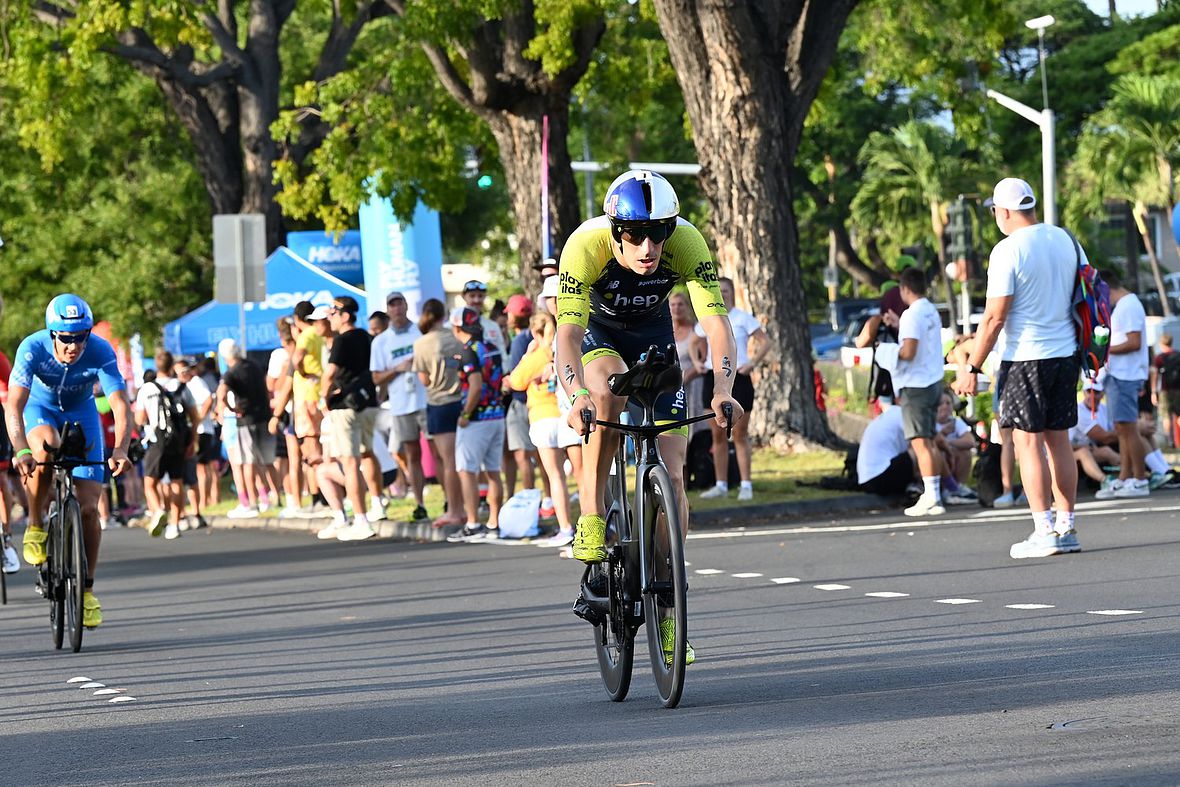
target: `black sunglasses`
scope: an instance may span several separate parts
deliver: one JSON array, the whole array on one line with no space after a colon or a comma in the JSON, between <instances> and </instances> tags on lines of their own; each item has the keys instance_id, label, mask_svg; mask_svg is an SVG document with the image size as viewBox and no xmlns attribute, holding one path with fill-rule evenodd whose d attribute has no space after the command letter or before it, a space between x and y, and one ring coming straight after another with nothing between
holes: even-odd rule
<instances>
[{"instance_id":1,"label":"black sunglasses","mask_svg":"<svg viewBox=\"0 0 1180 787\"><path fill-rule=\"evenodd\" d=\"M68 333L54 332L52 337L65 345L71 345L83 343L88 339L91 332L88 331L74 334Z\"/></svg>"},{"instance_id":2,"label":"black sunglasses","mask_svg":"<svg viewBox=\"0 0 1180 787\"><path fill-rule=\"evenodd\" d=\"M665 242L675 230L675 223L670 222L666 223L633 225L620 225L617 229L617 237L633 245L638 245L649 239L656 244Z\"/></svg>"}]
</instances>

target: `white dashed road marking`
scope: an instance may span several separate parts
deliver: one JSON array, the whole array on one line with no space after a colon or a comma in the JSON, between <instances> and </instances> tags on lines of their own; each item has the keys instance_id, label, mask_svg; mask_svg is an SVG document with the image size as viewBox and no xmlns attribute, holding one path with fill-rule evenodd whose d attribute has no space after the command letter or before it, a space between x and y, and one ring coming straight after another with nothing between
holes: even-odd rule
<instances>
[{"instance_id":1,"label":"white dashed road marking","mask_svg":"<svg viewBox=\"0 0 1180 787\"><path fill-rule=\"evenodd\" d=\"M91 678L79 676L71 678L66 681L67 684L84 683L91 682Z\"/></svg>"},{"instance_id":2,"label":"white dashed road marking","mask_svg":"<svg viewBox=\"0 0 1180 787\"><path fill-rule=\"evenodd\" d=\"M865 593L865 596L879 598L893 598L908 597L910 594L898 592L884 591L877 592L871 592Z\"/></svg>"},{"instance_id":3,"label":"white dashed road marking","mask_svg":"<svg viewBox=\"0 0 1180 787\"><path fill-rule=\"evenodd\" d=\"M725 573L721 570L717 569L698 569L694 572L699 575L713 575Z\"/></svg>"},{"instance_id":4,"label":"white dashed road marking","mask_svg":"<svg viewBox=\"0 0 1180 787\"><path fill-rule=\"evenodd\" d=\"M1143 614L1142 611L1134 610L1111 609L1109 610L1101 610L1087 611L1087 614L1107 616L1119 616Z\"/></svg>"},{"instance_id":5,"label":"white dashed road marking","mask_svg":"<svg viewBox=\"0 0 1180 787\"><path fill-rule=\"evenodd\" d=\"M954 605L961 605L966 604L981 603L981 600L976 599L956 598L949 598L947 599L940 599L935 601L935 603Z\"/></svg>"},{"instance_id":6,"label":"white dashed road marking","mask_svg":"<svg viewBox=\"0 0 1180 787\"><path fill-rule=\"evenodd\" d=\"M814 585L813 588L825 591L833 591L850 589L850 586L842 584L832 583L822 584Z\"/></svg>"},{"instance_id":7,"label":"white dashed road marking","mask_svg":"<svg viewBox=\"0 0 1180 787\"><path fill-rule=\"evenodd\" d=\"M1032 610L1049 609L1054 608L1054 605L1031 603L1024 604L1014 604L1006 605L1006 608L1022 610Z\"/></svg>"},{"instance_id":8,"label":"white dashed road marking","mask_svg":"<svg viewBox=\"0 0 1180 787\"><path fill-rule=\"evenodd\" d=\"M736 573L732 575L735 578L745 579L750 578L756 578L764 576L760 573L750 572L746 572L742 573Z\"/></svg>"},{"instance_id":9,"label":"white dashed road marking","mask_svg":"<svg viewBox=\"0 0 1180 787\"><path fill-rule=\"evenodd\" d=\"M777 578L772 578L770 581L776 584L792 584L801 582L800 578L792 577L781 577Z\"/></svg>"},{"instance_id":10,"label":"white dashed road marking","mask_svg":"<svg viewBox=\"0 0 1180 787\"><path fill-rule=\"evenodd\" d=\"M69 678L66 683L80 689L87 690L98 689L92 692L92 696L106 697L112 695L119 695L110 698L107 702L119 703L136 701L136 698L125 694L126 689L118 688L109 688L104 684L83 676Z\"/></svg>"}]
</instances>

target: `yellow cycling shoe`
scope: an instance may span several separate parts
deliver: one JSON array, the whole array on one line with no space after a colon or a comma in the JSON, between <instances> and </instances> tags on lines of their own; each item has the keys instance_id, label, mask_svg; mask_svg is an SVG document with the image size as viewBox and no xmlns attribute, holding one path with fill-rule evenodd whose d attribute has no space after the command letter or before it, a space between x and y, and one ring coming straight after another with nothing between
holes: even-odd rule
<instances>
[{"instance_id":1,"label":"yellow cycling shoe","mask_svg":"<svg viewBox=\"0 0 1180 787\"><path fill-rule=\"evenodd\" d=\"M599 515L581 515L578 520L572 550L572 554L574 558L588 564L600 563L606 559L605 539L606 525L604 518Z\"/></svg>"},{"instance_id":2,"label":"yellow cycling shoe","mask_svg":"<svg viewBox=\"0 0 1180 787\"><path fill-rule=\"evenodd\" d=\"M30 525L26 528L23 539L23 555L26 563L35 566L45 563L47 559L46 543L48 536L47 531L42 528Z\"/></svg>"},{"instance_id":3,"label":"yellow cycling shoe","mask_svg":"<svg viewBox=\"0 0 1180 787\"><path fill-rule=\"evenodd\" d=\"M83 615L82 622L84 627L93 629L99 626L103 622L101 607L98 600L92 592L86 591L83 597Z\"/></svg>"},{"instance_id":4,"label":"yellow cycling shoe","mask_svg":"<svg viewBox=\"0 0 1180 787\"><path fill-rule=\"evenodd\" d=\"M674 651L675 629L675 620L669 618L661 620L660 625L661 644L664 654L665 664L671 667ZM695 663L695 652L691 643L686 641L685 656L685 666Z\"/></svg>"}]
</instances>

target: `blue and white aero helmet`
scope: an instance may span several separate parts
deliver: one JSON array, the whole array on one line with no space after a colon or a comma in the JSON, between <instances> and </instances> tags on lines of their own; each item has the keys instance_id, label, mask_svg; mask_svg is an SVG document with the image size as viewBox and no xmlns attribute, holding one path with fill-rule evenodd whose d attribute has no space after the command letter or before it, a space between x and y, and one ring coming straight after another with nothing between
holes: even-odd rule
<instances>
[{"instance_id":1,"label":"blue and white aero helmet","mask_svg":"<svg viewBox=\"0 0 1180 787\"><path fill-rule=\"evenodd\" d=\"M603 205L604 212L610 219L612 226L670 223L674 226L679 210L679 202L673 187L663 176L648 170L629 170L614 180L607 191Z\"/></svg>"},{"instance_id":2,"label":"blue and white aero helmet","mask_svg":"<svg viewBox=\"0 0 1180 787\"><path fill-rule=\"evenodd\" d=\"M88 331L93 328L94 322L92 311L88 304L77 295L67 293L54 297L47 306L45 315L46 326L50 331L70 333Z\"/></svg>"}]
</instances>

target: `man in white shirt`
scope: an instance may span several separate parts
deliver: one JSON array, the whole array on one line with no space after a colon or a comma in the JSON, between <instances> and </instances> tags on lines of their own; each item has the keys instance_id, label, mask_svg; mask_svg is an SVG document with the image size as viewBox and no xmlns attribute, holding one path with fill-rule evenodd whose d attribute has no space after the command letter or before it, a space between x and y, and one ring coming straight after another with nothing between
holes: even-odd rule
<instances>
[{"instance_id":1,"label":"man in white shirt","mask_svg":"<svg viewBox=\"0 0 1180 787\"><path fill-rule=\"evenodd\" d=\"M389 451L398 454L416 502L416 507L411 518L415 521L427 518L423 495L424 487L421 459L420 435L426 431L426 391L418 377L411 369L413 358L413 343L423 335L417 325L408 318L408 305L402 292L392 291L387 296L387 311L390 321L389 328L373 339L371 350L371 369L375 386L387 385L388 396L387 402L390 424Z\"/></svg>"},{"instance_id":2,"label":"man in white shirt","mask_svg":"<svg viewBox=\"0 0 1180 787\"><path fill-rule=\"evenodd\" d=\"M770 341L761 323L749 312L736 308L733 279L721 277L717 283L734 332L736 351L735 376L731 393L748 414L752 411L755 395L751 374L760 364L770 348ZM740 475L739 500L752 500L752 446L748 431L749 418L743 418L733 424L732 437ZM713 443L713 461L716 481L714 487L702 493L701 498L723 498L728 496L729 454L725 429L710 421ZM698 322L690 351L696 360L706 368L701 389L701 399L704 410L710 409L714 390L714 382L710 350L704 329ZM752 340L753 352L749 351Z\"/></svg>"},{"instance_id":3,"label":"man in white shirt","mask_svg":"<svg viewBox=\"0 0 1180 787\"><path fill-rule=\"evenodd\" d=\"M915 464L911 455L902 424L903 413L901 407L890 407L868 425L862 436L857 455L857 479L859 487L862 491L885 496L901 495L915 478Z\"/></svg>"},{"instance_id":4,"label":"man in white shirt","mask_svg":"<svg viewBox=\"0 0 1180 787\"><path fill-rule=\"evenodd\" d=\"M195 363L185 356L175 360L174 368L177 378L192 396L198 421L196 430L198 443L195 454L187 459L185 482L189 514L180 524L180 529L196 529L208 526L201 512L203 506L212 496L212 487L217 481L216 463L221 453L216 441L215 427L212 414L216 400L204 380L195 373Z\"/></svg>"},{"instance_id":5,"label":"man in white shirt","mask_svg":"<svg viewBox=\"0 0 1180 787\"><path fill-rule=\"evenodd\" d=\"M941 321L936 308L926 297L927 284L925 272L911 266L900 274L900 294L907 307L900 317L898 329L899 346L897 362L892 374L894 388L902 402L903 429L916 458L924 489L918 501L903 512L908 516L938 515L946 512L942 500L940 480L942 469L941 455L935 450L936 417L943 386L943 356L941 346Z\"/></svg>"},{"instance_id":6,"label":"man in white shirt","mask_svg":"<svg viewBox=\"0 0 1180 787\"><path fill-rule=\"evenodd\" d=\"M1036 199L1028 183L1018 178L1004 178L995 186L990 204L998 227L1006 237L995 246L990 257L985 311L966 370L960 372L954 390L963 395L975 395L979 370L1003 331L1004 341L997 387L1001 390L998 412L1001 427L1012 427L1015 447L1034 522L1034 532L1029 538L1010 547L1010 556L1016 559L1042 557L1081 550L1074 527L1077 469L1069 439L1069 430L1077 421L1076 390L1080 368L1075 325L1070 311L1079 262L1085 254L1064 229L1038 222L1035 209ZM1051 503L1056 505L1056 520L1050 516Z\"/></svg>"},{"instance_id":7,"label":"man in white shirt","mask_svg":"<svg viewBox=\"0 0 1180 787\"><path fill-rule=\"evenodd\" d=\"M1102 499L1112 498L1116 489L1114 479L1108 479L1100 465L1118 466L1120 462L1119 454L1112 446L1118 444L1118 437L1113 427L1107 407L1103 402L1105 374L1097 380L1084 379L1083 384L1083 400L1077 404L1078 421L1069 434L1075 458L1082 472L1101 485L1095 497Z\"/></svg>"},{"instance_id":8,"label":"man in white shirt","mask_svg":"<svg viewBox=\"0 0 1180 787\"><path fill-rule=\"evenodd\" d=\"M1102 271L1102 278L1109 285L1112 308L1109 353L1107 365L1106 387L1109 395L1109 406L1117 435L1121 460L1119 479L1114 483L1113 496L1120 498L1149 496L1149 480L1145 459L1148 449L1138 429L1138 401L1149 375L1148 346L1146 339L1146 314L1137 296L1123 287L1119 276L1114 271Z\"/></svg>"}]
</instances>

